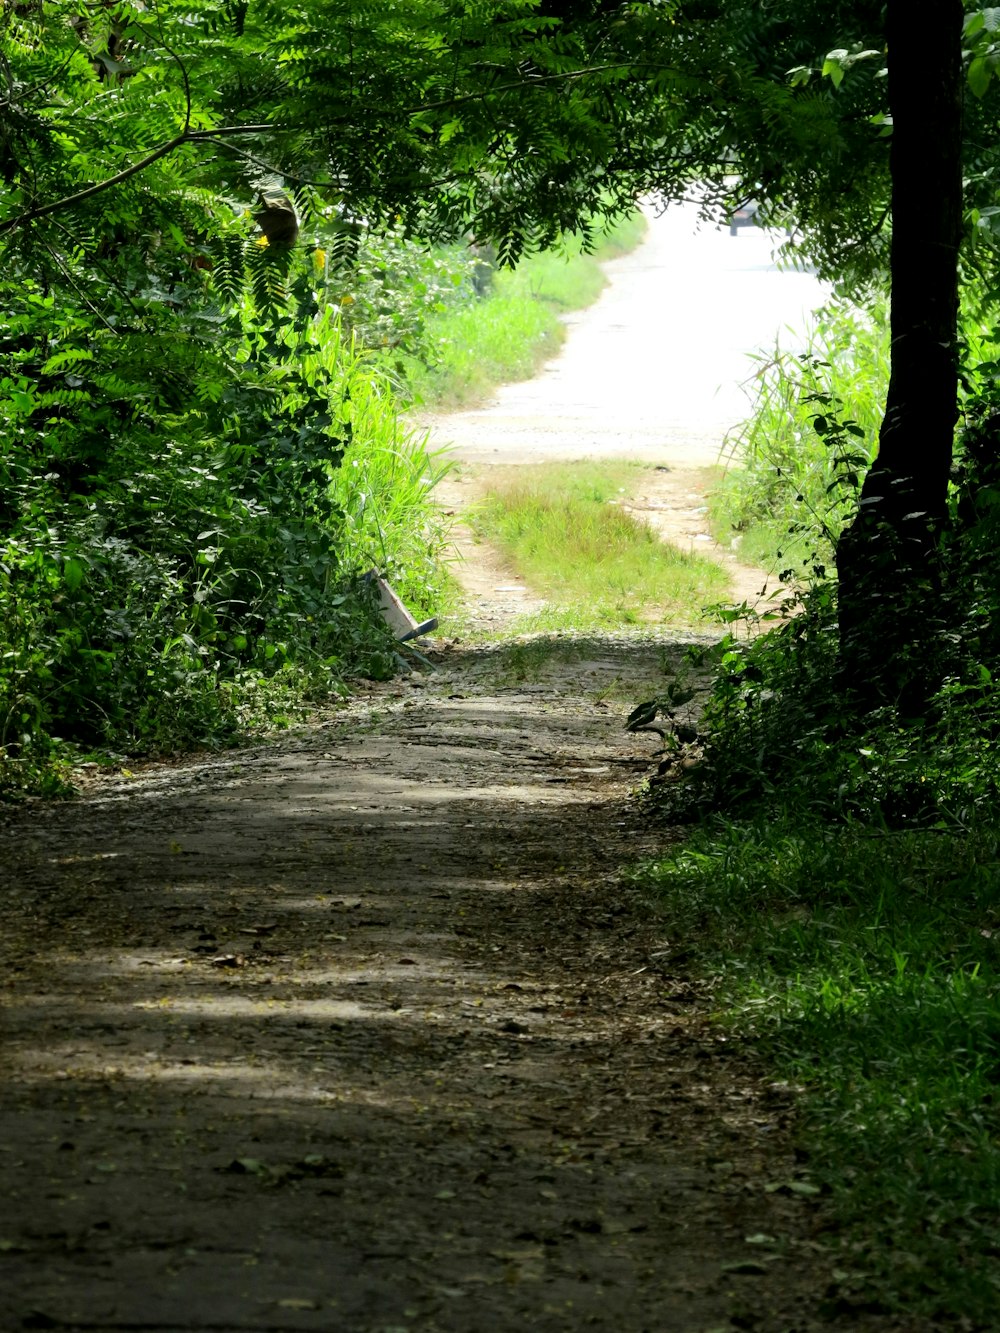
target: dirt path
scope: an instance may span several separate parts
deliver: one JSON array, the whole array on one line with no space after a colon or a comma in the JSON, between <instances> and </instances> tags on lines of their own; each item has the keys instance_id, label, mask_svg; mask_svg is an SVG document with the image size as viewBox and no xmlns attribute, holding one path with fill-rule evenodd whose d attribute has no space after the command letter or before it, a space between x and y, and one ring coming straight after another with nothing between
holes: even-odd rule
<instances>
[{"instance_id":1,"label":"dirt path","mask_svg":"<svg viewBox=\"0 0 1000 1333\"><path fill-rule=\"evenodd\" d=\"M534 670L523 650L444 654L437 672L392 683L279 745L104 782L77 804L7 813L0 842L4 873L5 1077L0 1165L8 1206L0 1231L0 1329L225 1330L692 1330L813 1328L825 1269L814 1257L817 1200L786 1191L801 1171L787 1136L791 1092L769 1084L713 1027L649 906L618 879L619 866L662 842L645 831L631 792L649 767L650 738L624 735L618 698L647 690L682 643L582 641Z\"/></svg>"},{"instance_id":2,"label":"dirt path","mask_svg":"<svg viewBox=\"0 0 1000 1333\"><path fill-rule=\"evenodd\" d=\"M822 1199L797 1190L804 1169L790 1138L795 1099L710 1021L711 1000L684 971L685 940L665 939L653 907L621 878L621 867L662 847L670 832L647 828L633 793L650 769L654 737L625 735L623 714L656 690L686 647L682 633L665 633L656 641L619 637L436 651L436 668L369 689L347 707L276 743L225 756L99 779L77 803L0 812L4 1048L0 1148L0 1333L32 1329L182 1333L399 1333L614 1330L618 1333L780 1333L898 1327L838 1302ZM503 569L477 566L483 592L473 614L499 623L513 608L495 597Z\"/></svg>"}]
</instances>

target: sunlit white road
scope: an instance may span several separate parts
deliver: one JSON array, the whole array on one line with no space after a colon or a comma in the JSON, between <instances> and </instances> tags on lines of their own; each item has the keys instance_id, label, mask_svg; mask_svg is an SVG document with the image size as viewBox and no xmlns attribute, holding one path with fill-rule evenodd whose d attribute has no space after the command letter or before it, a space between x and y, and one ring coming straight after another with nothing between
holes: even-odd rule
<instances>
[{"instance_id":1,"label":"sunlit white road","mask_svg":"<svg viewBox=\"0 0 1000 1333\"><path fill-rule=\"evenodd\" d=\"M747 353L775 346L798 347L808 313L824 301L828 289L809 273L778 268L771 255L778 238L752 226L731 237L727 229L698 224L695 206L674 205L659 217L651 216L648 237L636 251L605 266L610 283L596 305L569 318L569 334L563 352L532 381L502 387L487 407L428 420L437 442L455 444L459 458L478 463L519 463L566 458L625 456L675 467L696 468L716 463L725 433L747 414L746 384L755 370Z\"/></svg>"}]
</instances>

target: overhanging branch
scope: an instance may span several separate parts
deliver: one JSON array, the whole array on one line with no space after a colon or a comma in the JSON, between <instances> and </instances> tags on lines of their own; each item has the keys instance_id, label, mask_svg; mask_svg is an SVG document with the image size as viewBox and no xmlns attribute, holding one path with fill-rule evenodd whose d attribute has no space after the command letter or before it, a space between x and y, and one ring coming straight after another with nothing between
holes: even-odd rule
<instances>
[{"instance_id":1,"label":"overhanging branch","mask_svg":"<svg viewBox=\"0 0 1000 1333\"><path fill-rule=\"evenodd\" d=\"M225 126L212 129L192 129L186 124L183 130L135 163L112 176L76 192L46 204L30 208L0 224L0 237L39 219L72 207L119 185L145 170L159 160L187 144L251 134L274 133L294 128L263 124ZM483 89L473 93L453 96L406 109L402 114L407 117L469 104L508 92L527 91L542 84L567 83L595 75L626 69L657 69L662 71L670 67L649 63L621 62L581 68L552 74L540 74Z\"/></svg>"},{"instance_id":2,"label":"overhanging branch","mask_svg":"<svg viewBox=\"0 0 1000 1333\"><path fill-rule=\"evenodd\" d=\"M184 130L135 163L113 176L53 202L30 209L0 224L0 236L38 219L74 206L109 189L118 186L185 144L207 139L250 133L273 132L275 127L268 125L222 127L215 130Z\"/></svg>"}]
</instances>

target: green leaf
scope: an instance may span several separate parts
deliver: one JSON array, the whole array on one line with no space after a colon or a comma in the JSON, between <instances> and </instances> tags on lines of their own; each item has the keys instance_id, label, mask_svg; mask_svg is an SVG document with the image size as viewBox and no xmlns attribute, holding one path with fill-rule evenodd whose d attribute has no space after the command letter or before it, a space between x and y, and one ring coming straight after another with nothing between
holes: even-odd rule
<instances>
[{"instance_id":1,"label":"green leaf","mask_svg":"<svg viewBox=\"0 0 1000 1333\"><path fill-rule=\"evenodd\" d=\"M846 53L838 50L830 52L825 59L821 71L822 77L829 77L833 83L835 88L839 88L843 80L845 73L843 58Z\"/></svg>"},{"instance_id":2,"label":"green leaf","mask_svg":"<svg viewBox=\"0 0 1000 1333\"><path fill-rule=\"evenodd\" d=\"M969 85L974 95L978 98L983 98L991 81L993 71L987 58L982 56L974 58L969 67L968 76Z\"/></svg>"},{"instance_id":3,"label":"green leaf","mask_svg":"<svg viewBox=\"0 0 1000 1333\"><path fill-rule=\"evenodd\" d=\"M75 592L80 586L83 581L85 570L85 566L77 559L70 557L65 560L63 566L63 581L67 589L71 592Z\"/></svg>"}]
</instances>

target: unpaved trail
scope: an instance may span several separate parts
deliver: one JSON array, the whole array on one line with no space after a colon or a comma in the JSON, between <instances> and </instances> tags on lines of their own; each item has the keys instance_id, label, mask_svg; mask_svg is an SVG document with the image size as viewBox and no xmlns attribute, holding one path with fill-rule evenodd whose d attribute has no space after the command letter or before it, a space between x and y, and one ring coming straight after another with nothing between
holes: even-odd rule
<instances>
[{"instance_id":1,"label":"unpaved trail","mask_svg":"<svg viewBox=\"0 0 1000 1333\"><path fill-rule=\"evenodd\" d=\"M418 419L437 445L449 445L462 469L439 489L445 506L461 511L487 488L493 468L586 458L626 458L649 464L633 503L634 511L676 546L718 560L730 576L732 601L757 604L768 577L716 542L707 529L707 495L723 456L726 435L747 415L754 365L748 354L780 345L791 350L798 348L811 311L824 302L830 289L809 273L778 267L773 257L775 237L757 228L741 229L735 238L724 229L698 224L696 206L674 205L659 217L650 209L648 236L635 251L604 265L609 284L595 306L568 316L565 348L530 381L500 387L490 402L481 408ZM538 602L487 552L477 551L467 530L458 528L457 545L465 564L456 570L486 621L496 627L522 610L537 609Z\"/></svg>"},{"instance_id":2,"label":"unpaved trail","mask_svg":"<svg viewBox=\"0 0 1000 1333\"><path fill-rule=\"evenodd\" d=\"M683 970L684 940L665 940L650 905L620 879L620 866L663 845L664 834L646 829L633 797L654 738L623 733L621 700L653 687L684 644L579 639L533 669L524 649L441 653L437 671L391 683L281 742L228 756L99 781L75 804L7 812L2 824L4 1027L0 1328L84 1330L371 1330L607 1330L691 1333L817 1329L829 1264L815 1253L822 1201L788 1191L803 1172L787 1133L793 1093L772 1083L705 1018L705 998ZM868 1327L852 1314L840 1329Z\"/></svg>"},{"instance_id":3,"label":"unpaved trail","mask_svg":"<svg viewBox=\"0 0 1000 1333\"><path fill-rule=\"evenodd\" d=\"M774 1084L750 1051L711 1021L711 997L684 966L690 941L667 938L655 910L620 872L676 835L648 825L634 792L650 769L655 737L626 735L621 721L634 702L654 694L685 652L686 635L663 631L656 640L614 636L431 651L437 668L362 690L351 703L274 742L226 755L93 779L77 802L0 811L0 875L3 1053L0 1153L0 1333L34 1329L176 1333L502 1333L511 1332L720 1333L913 1328L852 1306L837 1286L826 1212L793 1142L796 1090Z\"/></svg>"},{"instance_id":4,"label":"unpaved trail","mask_svg":"<svg viewBox=\"0 0 1000 1333\"><path fill-rule=\"evenodd\" d=\"M810 273L778 268L773 258L774 236L751 227L732 237L723 229L697 225L697 209L677 204L658 217L650 213L648 234L638 249L603 266L610 283L594 306L567 316L568 338L563 350L531 381L502 386L483 408L423 419L439 440L455 442L460 459L475 464L520 463L587 457L627 457L679 469L698 469L716 464L726 432L745 418L748 402L745 386L755 369L747 354L773 348L776 340L795 351L809 312L821 304L830 290Z\"/></svg>"}]
</instances>

